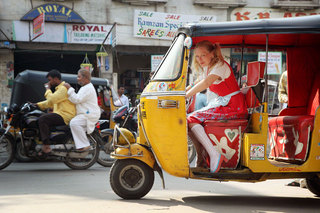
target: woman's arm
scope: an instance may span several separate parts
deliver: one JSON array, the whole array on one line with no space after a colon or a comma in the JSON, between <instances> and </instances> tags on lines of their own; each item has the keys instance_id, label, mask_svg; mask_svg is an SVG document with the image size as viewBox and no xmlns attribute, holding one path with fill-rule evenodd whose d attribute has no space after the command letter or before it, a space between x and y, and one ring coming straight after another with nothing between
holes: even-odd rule
<instances>
[{"instance_id":1,"label":"woman's arm","mask_svg":"<svg viewBox=\"0 0 320 213\"><path fill-rule=\"evenodd\" d=\"M208 88L212 83L221 78L220 76L214 74L210 74L209 76L202 80L193 87L191 89L187 90L186 97L187 98L188 98L196 94L197 93L202 91Z\"/></svg>"}]
</instances>

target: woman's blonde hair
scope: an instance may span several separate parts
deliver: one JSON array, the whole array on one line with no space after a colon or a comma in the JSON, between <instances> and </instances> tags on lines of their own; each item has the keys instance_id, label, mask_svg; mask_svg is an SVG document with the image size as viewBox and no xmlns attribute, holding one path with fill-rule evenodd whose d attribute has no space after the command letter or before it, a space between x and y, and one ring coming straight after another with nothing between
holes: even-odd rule
<instances>
[{"instance_id":1,"label":"woman's blonde hair","mask_svg":"<svg viewBox=\"0 0 320 213\"><path fill-rule=\"evenodd\" d=\"M207 40L205 40L196 44L195 49L200 48L198 47L203 47L207 49L207 51L211 53L213 50L213 53L214 57L209 65L208 70L209 70L215 65L224 61L224 59L222 55L220 45L217 43L214 44ZM196 70L201 71L203 71L202 68L196 59L195 54L193 56L193 66Z\"/></svg>"}]
</instances>

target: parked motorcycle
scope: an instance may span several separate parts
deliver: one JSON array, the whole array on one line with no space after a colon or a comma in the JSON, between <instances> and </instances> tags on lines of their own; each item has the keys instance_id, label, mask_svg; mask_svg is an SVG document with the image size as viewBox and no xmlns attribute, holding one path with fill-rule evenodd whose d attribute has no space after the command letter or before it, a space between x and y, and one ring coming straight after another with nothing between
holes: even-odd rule
<instances>
[{"instance_id":1,"label":"parked motorcycle","mask_svg":"<svg viewBox=\"0 0 320 213\"><path fill-rule=\"evenodd\" d=\"M99 121L100 125L100 134L102 138L104 145L100 147L100 151L99 156L97 160L98 163L103 166L108 167L112 166L113 163L115 159L111 157L111 153L112 153L114 149L112 143L112 141L114 130L113 128L103 128L102 124L106 121ZM111 119L116 123L119 127L128 129L130 131L135 135L136 135L137 128L137 124L136 107L133 107L129 108L126 106L122 106L113 112L113 115Z\"/></svg>"},{"instance_id":2,"label":"parked motorcycle","mask_svg":"<svg viewBox=\"0 0 320 213\"><path fill-rule=\"evenodd\" d=\"M35 159L44 158L38 155L42 148L38 123L38 119L44 112L39 110L32 103L25 103L21 108L14 104L8 111L7 114L9 123L5 130L0 131L0 169L3 169L9 165L13 161L13 157L15 153L15 147L16 140L20 140L21 147L26 157ZM102 143L101 138L97 129L92 133L87 135L92 148L88 151L84 152L76 152L70 128L66 125L53 127L51 131L50 140L52 143L51 148L52 150L49 155L44 157L62 161L69 167L77 170L90 168L96 161L99 153L99 143ZM9 129L12 127L13 131Z\"/></svg>"}]
</instances>

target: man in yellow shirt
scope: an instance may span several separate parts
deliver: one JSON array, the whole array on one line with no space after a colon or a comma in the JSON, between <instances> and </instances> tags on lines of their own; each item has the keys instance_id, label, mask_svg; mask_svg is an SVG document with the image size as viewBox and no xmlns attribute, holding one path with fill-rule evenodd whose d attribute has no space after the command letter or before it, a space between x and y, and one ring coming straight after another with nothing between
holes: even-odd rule
<instances>
[{"instance_id":1,"label":"man in yellow shirt","mask_svg":"<svg viewBox=\"0 0 320 213\"><path fill-rule=\"evenodd\" d=\"M38 121L41 138L43 143L42 152L47 153L51 152L49 136L50 138L50 127L62 125L68 125L70 121L76 114L76 109L74 104L69 101L66 87L64 86L65 82L61 80L61 73L57 70L53 69L46 76L49 82L44 85L46 89L45 96L46 100L35 104L42 110L50 108L54 109L52 113L47 113L41 116ZM50 88L55 88L55 92L53 94Z\"/></svg>"}]
</instances>

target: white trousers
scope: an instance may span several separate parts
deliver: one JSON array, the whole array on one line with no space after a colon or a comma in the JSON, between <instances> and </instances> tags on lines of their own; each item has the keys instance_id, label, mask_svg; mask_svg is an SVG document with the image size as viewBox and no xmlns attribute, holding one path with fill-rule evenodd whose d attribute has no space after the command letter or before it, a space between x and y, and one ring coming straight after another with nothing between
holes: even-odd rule
<instances>
[{"instance_id":1,"label":"white trousers","mask_svg":"<svg viewBox=\"0 0 320 213\"><path fill-rule=\"evenodd\" d=\"M86 134L87 122L87 118L83 115L76 115L70 122L70 126L73 138L75 143L76 149L79 149L90 146L90 144Z\"/></svg>"}]
</instances>

